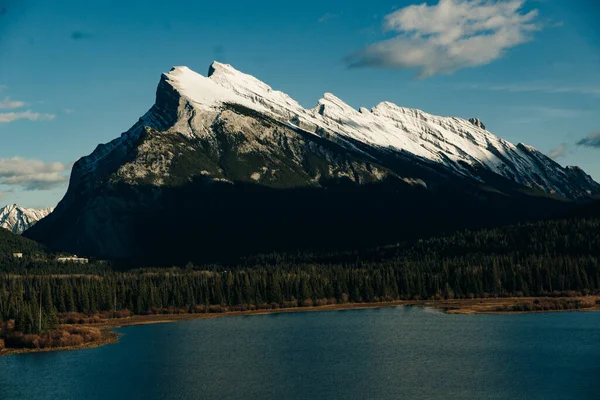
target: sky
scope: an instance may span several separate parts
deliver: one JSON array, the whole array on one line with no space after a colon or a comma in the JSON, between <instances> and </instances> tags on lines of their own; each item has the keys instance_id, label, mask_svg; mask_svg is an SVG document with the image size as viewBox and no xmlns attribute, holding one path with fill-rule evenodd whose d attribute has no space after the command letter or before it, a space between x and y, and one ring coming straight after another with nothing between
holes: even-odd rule
<instances>
[{"instance_id":1,"label":"sky","mask_svg":"<svg viewBox=\"0 0 600 400\"><path fill-rule=\"evenodd\" d=\"M212 60L228 63L289 94L307 108L313 108L324 92L331 92L354 107L372 107L384 100L406 107L417 108L436 115L480 118L491 132L514 143L531 144L563 165L578 165L600 182L600 1L593 0L373 0L366 2L339 0L307 0L300 2L230 0L224 2L179 0L152 6L146 1L0 0L0 205L16 203L26 207L54 207L66 192L71 164L130 128L152 105L160 75L175 65L185 65L205 75Z\"/></svg>"}]
</instances>

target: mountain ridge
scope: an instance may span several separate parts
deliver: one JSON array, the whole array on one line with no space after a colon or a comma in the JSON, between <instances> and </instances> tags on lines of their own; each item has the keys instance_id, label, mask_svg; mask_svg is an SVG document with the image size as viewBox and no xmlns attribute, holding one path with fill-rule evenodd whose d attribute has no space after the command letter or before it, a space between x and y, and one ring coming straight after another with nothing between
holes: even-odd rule
<instances>
[{"instance_id":1,"label":"mountain ridge","mask_svg":"<svg viewBox=\"0 0 600 400\"><path fill-rule=\"evenodd\" d=\"M578 168L564 168L528 145L514 145L484 130L481 123L453 117L440 117L384 102L371 109L355 110L331 94L325 94L314 109L306 110L289 96L225 64L213 63L207 78L181 66L161 75L154 104L131 129L109 143L103 144L74 164L68 191L54 213L27 232L28 236L60 250L109 258L141 258L166 262L198 260L199 254L231 254L235 251L268 251L270 247L351 246L384 244L406 235L418 236L435 230L536 217L566 207L570 201L582 201L600 193L600 186ZM230 246L216 239L227 236Z\"/></svg>"},{"instance_id":2,"label":"mountain ridge","mask_svg":"<svg viewBox=\"0 0 600 400\"><path fill-rule=\"evenodd\" d=\"M122 141L136 141L145 126L161 131L183 120L180 115L170 115L165 118L165 108L156 105L172 102L185 103L191 119L194 115L193 108L215 113L226 103L238 104L273 117L280 122L352 148L356 149L352 142L357 141L389 151L406 152L426 161L441 164L456 174L478 179L473 169L483 168L523 185L573 199L584 199L600 192L600 186L588 175L568 167L564 168L531 146L521 143L514 145L488 132L482 122L474 117L470 120L453 117L438 117L420 110L401 107L389 102L381 102L370 110L362 107L357 111L331 93L325 93L314 109L305 109L285 93L274 90L268 85L249 75L239 72L229 65L214 62L210 68L207 78L185 67L175 67L168 73L162 74L157 93L157 102L125 136L103 146L111 150ZM186 126L175 126L181 134L191 137L201 134L190 129ZM87 159L92 161L103 153L94 151Z\"/></svg>"}]
</instances>

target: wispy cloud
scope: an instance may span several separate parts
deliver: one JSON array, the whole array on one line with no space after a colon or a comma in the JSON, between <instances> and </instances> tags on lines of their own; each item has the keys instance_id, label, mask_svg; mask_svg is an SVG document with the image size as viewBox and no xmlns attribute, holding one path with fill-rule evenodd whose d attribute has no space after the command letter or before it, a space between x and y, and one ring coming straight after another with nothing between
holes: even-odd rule
<instances>
[{"instance_id":1,"label":"wispy cloud","mask_svg":"<svg viewBox=\"0 0 600 400\"><path fill-rule=\"evenodd\" d=\"M393 38L376 43L347 57L346 62L351 67L372 67L406 69L419 68L419 77L429 77L434 75L451 73L462 68L486 65L503 56L506 50L532 40L534 31L540 30L543 26L538 21L538 10L525 13L522 9L525 0L439 0L438 4L429 6L425 3L406 7L384 16L384 29L397 35Z\"/></svg>"},{"instance_id":2,"label":"wispy cloud","mask_svg":"<svg viewBox=\"0 0 600 400\"><path fill-rule=\"evenodd\" d=\"M594 132L592 133L591 133L586 137L577 142L577 145L582 146L594 148L600 148L600 132Z\"/></svg>"},{"instance_id":3,"label":"wispy cloud","mask_svg":"<svg viewBox=\"0 0 600 400\"><path fill-rule=\"evenodd\" d=\"M554 118L563 119L576 118L580 116L584 111L577 109L561 108L541 106L537 106L535 107L530 107L529 109L544 119L549 119Z\"/></svg>"},{"instance_id":4,"label":"wispy cloud","mask_svg":"<svg viewBox=\"0 0 600 400\"><path fill-rule=\"evenodd\" d=\"M25 102L16 100L11 100L7 97L6 97L2 100L0 100L0 109L14 109L23 107L27 105Z\"/></svg>"},{"instance_id":5,"label":"wispy cloud","mask_svg":"<svg viewBox=\"0 0 600 400\"><path fill-rule=\"evenodd\" d=\"M567 145L563 143L552 150L548 153L548 157L549 157L554 160L558 160L562 158L566 155L568 151L568 147Z\"/></svg>"},{"instance_id":6,"label":"wispy cloud","mask_svg":"<svg viewBox=\"0 0 600 400\"><path fill-rule=\"evenodd\" d=\"M333 13L328 13L330 12L326 13L318 19L318 22L321 23L325 23L334 19L338 18L340 15L341 14Z\"/></svg>"},{"instance_id":7,"label":"wispy cloud","mask_svg":"<svg viewBox=\"0 0 600 400\"><path fill-rule=\"evenodd\" d=\"M516 83L515 84L497 85L491 85L487 86L483 85L463 85L467 88L478 90L500 91L520 93L523 92L536 92L552 94L579 94L595 96L600 96L600 84L596 85L582 86L575 86L556 84L549 84L541 83L537 84L525 83L520 84Z\"/></svg>"},{"instance_id":8,"label":"wispy cloud","mask_svg":"<svg viewBox=\"0 0 600 400\"><path fill-rule=\"evenodd\" d=\"M64 174L67 170L67 166L58 162L48 163L38 160L30 160L17 157L11 158L0 158L0 184L4 185L21 187L25 190L47 190L64 184L68 181L68 177Z\"/></svg>"},{"instance_id":9,"label":"wispy cloud","mask_svg":"<svg viewBox=\"0 0 600 400\"><path fill-rule=\"evenodd\" d=\"M54 114L48 114L33 112L30 110L20 112L16 112L0 113L0 123L8 123L23 119L33 121L45 121L52 120L57 116Z\"/></svg>"},{"instance_id":10,"label":"wispy cloud","mask_svg":"<svg viewBox=\"0 0 600 400\"><path fill-rule=\"evenodd\" d=\"M72 109L66 108L68 109L64 109L63 112L66 114L72 114L76 111L73 109Z\"/></svg>"},{"instance_id":11,"label":"wispy cloud","mask_svg":"<svg viewBox=\"0 0 600 400\"><path fill-rule=\"evenodd\" d=\"M510 115L513 115L510 120L511 123L520 124L529 124L555 120L564 119L570 119L577 118L585 114L589 113L590 110L570 108L564 108L544 106L509 106L505 108Z\"/></svg>"}]
</instances>

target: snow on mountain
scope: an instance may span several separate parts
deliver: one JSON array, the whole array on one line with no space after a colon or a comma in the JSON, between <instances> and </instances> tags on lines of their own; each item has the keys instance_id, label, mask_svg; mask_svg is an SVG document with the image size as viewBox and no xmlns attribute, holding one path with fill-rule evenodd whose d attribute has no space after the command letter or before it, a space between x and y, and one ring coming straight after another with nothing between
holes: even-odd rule
<instances>
[{"instance_id":1,"label":"snow on mountain","mask_svg":"<svg viewBox=\"0 0 600 400\"><path fill-rule=\"evenodd\" d=\"M571 200L583 200L600 195L600 186L578 167L563 167L529 145L510 143L490 133L481 120L437 116L384 101L371 109L355 109L334 95L327 92L312 109L305 109L291 97L230 66L214 62L205 77L183 66L161 75L154 105L126 132L109 143L103 144L74 164L67 193L50 216L27 231L25 235L48 246L70 252L106 258L133 259L169 264L175 261L208 260L236 251L240 254L298 248L378 245L421 234L545 216L572 206L570 202L543 193L556 194Z\"/></svg>"},{"instance_id":2,"label":"snow on mountain","mask_svg":"<svg viewBox=\"0 0 600 400\"><path fill-rule=\"evenodd\" d=\"M214 62L210 67L208 77L203 76L185 67L174 67L169 73L163 74L161 85L166 84L197 111L217 112L227 103L242 105L290 125L354 148L355 141L386 151L412 155L424 161L442 165L457 174L484 181L477 170L484 169L530 187L569 198L585 197L590 192L600 192L600 186L586 175L586 179L577 178L574 184L572 170L564 168L531 147L523 144L515 145L490 133L478 118L467 119L435 116L419 110L401 107L389 102L382 102L370 110L363 108L356 110L332 94L326 93L314 109L306 109L286 94L276 90L252 76L238 71L229 65ZM137 124L163 129L165 120L156 117L156 113L151 110ZM119 141L131 140L132 131L140 133L142 129L133 129ZM193 130L183 128L181 131L193 136Z\"/></svg>"},{"instance_id":3,"label":"snow on mountain","mask_svg":"<svg viewBox=\"0 0 600 400\"><path fill-rule=\"evenodd\" d=\"M226 64L215 62L210 66L208 76L203 76L183 66L174 68L162 76L157 93L157 102L130 130L110 143L100 146L89 156L79 161L74 172L77 177L95 168L99 160L117 149L116 153L124 153L134 145L146 126L161 131L175 126L178 132L193 138L203 133L195 130L191 121L201 113L216 114L228 104L236 104L249 108L294 128L298 128L355 150L357 142L376 150L415 157L418 161L444 167L455 174L485 183L487 174L481 171L491 172L525 186L577 200L600 192L600 186L582 171L563 167L530 146L522 144L515 145L490 133L478 118L467 119L435 116L419 110L401 107L389 102L382 102L369 110L362 107L356 110L332 94L326 93L314 109L305 109L285 93L274 90L267 84ZM176 102L177 115L169 115L163 103Z\"/></svg>"},{"instance_id":4,"label":"snow on mountain","mask_svg":"<svg viewBox=\"0 0 600 400\"><path fill-rule=\"evenodd\" d=\"M11 231L14 233L20 234L35 224L40 220L50 214L55 208L37 209L24 208L13 204L0 208L0 227Z\"/></svg>"}]
</instances>

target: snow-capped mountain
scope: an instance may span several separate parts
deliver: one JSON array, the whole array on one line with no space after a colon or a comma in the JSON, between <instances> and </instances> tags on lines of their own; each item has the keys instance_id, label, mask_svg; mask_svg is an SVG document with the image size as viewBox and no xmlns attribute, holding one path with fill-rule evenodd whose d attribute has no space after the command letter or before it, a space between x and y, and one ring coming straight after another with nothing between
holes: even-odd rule
<instances>
[{"instance_id":1,"label":"snow-capped mountain","mask_svg":"<svg viewBox=\"0 0 600 400\"><path fill-rule=\"evenodd\" d=\"M532 147L521 143L514 145L490 133L479 119L434 116L420 110L401 107L388 102L382 102L370 110L364 108L354 109L332 94L326 93L314 109L306 109L286 94L275 90L252 76L239 72L231 66L215 62L210 66L208 78L185 67L176 67L162 76L155 105L132 129L108 144L99 146L91 155L80 160L78 172L84 173L117 148L134 144L147 127L160 131L166 130L175 131L191 139L206 137L206 124L219 115L225 106L232 104L240 105L294 128L305 131L353 150L361 148L364 153L372 154L373 150L412 156L422 162L444 167L451 173L472 178L485 183L481 173L482 169L529 187L573 199L585 198L600 191L600 186L575 166L564 168Z\"/></svg>"},{"instance_id":2,"label":"snow-capped mountain","mask_svg":"<svg viewBox=\"0 0 600 400\"><path fill-rule=\"evenodd\" d=\"M278 242L292 247L332 241L339 245L393 240L401 233L410 234L442 227L449 229L495 219L500 221L533 216L542 210L565 205L565 200L584 200L600 194L600 186L578 167L563 167L530 146L508 142L488 132L482 120L438 116L384 102L371 109L354 109L329 92L311 109L305 109L291 97L228 65L214 62L205 77L185 67L176 67L161 76L154 105L131 129L74 163L68 192L52 214L26 234L52 246L82 254L110 257L148 257L160 250L188 262L189 249L201 247L201 251L223 251L222 246L231 243L224 252L249 246L249 251L268 250Z\"/></svg>"},{"instance_id":3,"label":"snow-capped mountain","mask_svg":"<svg viewBox=\"0 0 600 400\"><path fill-rule=\"evenodd\" d=\"M38 209L24 208L14 204L0 208L0 227L11 231L14 233L20 234L35 224L40 220L50 214L55 208Z\"/></svg>"}]
</instances>

